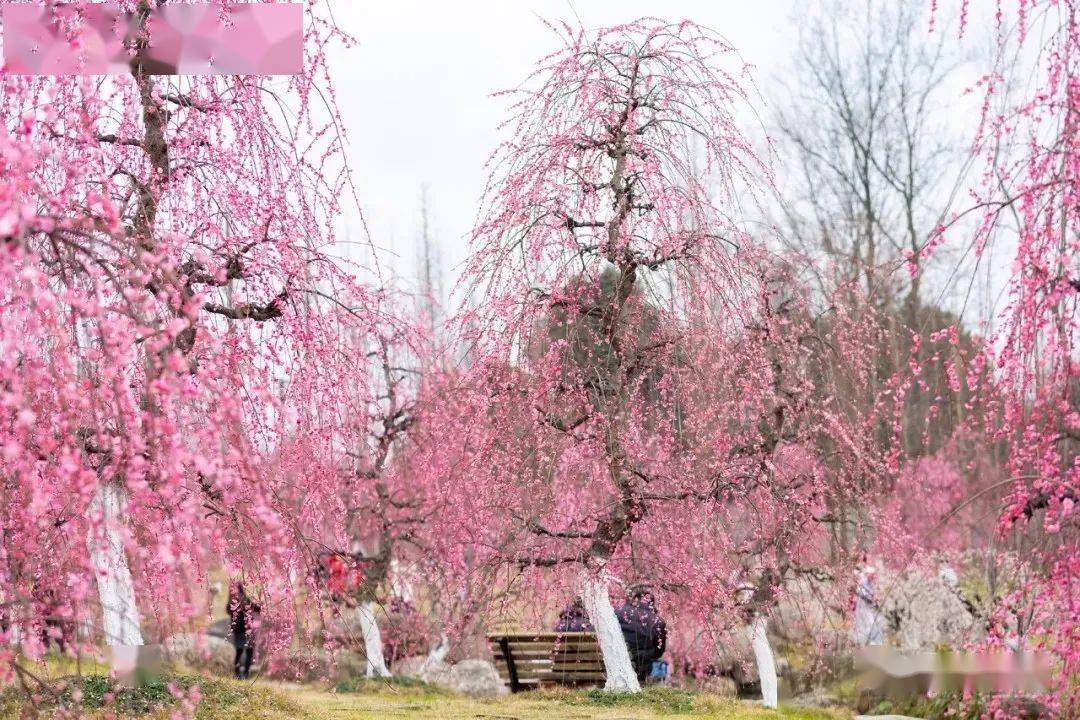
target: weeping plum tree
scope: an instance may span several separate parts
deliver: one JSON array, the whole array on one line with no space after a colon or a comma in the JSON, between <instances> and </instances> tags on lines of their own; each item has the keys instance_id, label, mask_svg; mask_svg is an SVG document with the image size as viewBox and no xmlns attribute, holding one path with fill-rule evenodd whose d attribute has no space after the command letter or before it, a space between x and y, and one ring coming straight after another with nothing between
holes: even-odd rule
<instances>
[{"instance_id":1,"label":"weeping plum tree","mask_svg":"<svg viewBox=\"0 0 1080 720\"><path fill-rule=\"evenodd\" d=\"M374 551L364 556L364 580L359 608L367 665L367 676L386 676L390 674L383 657L381 636L376 616L375 589L389 577L395 542L408 537L407 530L411 517L401 517L402 511L411 509L414 505L408 500L396 495L388 478L392 472L393 453L415 418L408 389L409 369L398 365L407 360L393 356L391 349L399 345L397 331L375 336L375 346L370 352L381 381L372 384L383 391L370 405L368 425L362 428L360 437L368 441L358 454L356 472L359 479L368 481L367 503L356 503L366 494L350 493L349 506L353 537L357 539L372 527L377 528Z\"/></svg>"},{"instance_id":2,"label":"weeping plum tree","mask_svg":"<svg viewBox=\"0 0 1080 720\"><path fill-rule=\"evenodd\" d=\"M341 449L345 451L341 469L341 510L345 519L344 536L351 547L335 553L356 571L359 583L347 593L348 605L355 605L367 661L366 675L373 678L391 675L383 654L382 637L378 620L378 590L392 580L395 561L402 560L403 551L417 544L425 516L423 488L410 474L402 456L411 430L417 419L417 397L430 351L427 341L431 318L412 326L384 311L384 320L354 337L353 353L362 353L370 376L356 391L345 414Z\"/></svg>"},{"instance_id":3,"label":"weeping plum tree","mask_svg":"<svg viewBox=\"0 0 1080 720\"><path fill-rule=\"evenodd\" d=\"M268 78L235 77L167 79L153 77L133 58L130 74L112 79L0 77L0 356L0 562L9 619L15 625L36 622L30 589L50 589L67 600L63 612L69 622L88 620L99 606L108 644L137 645L145 640L147 611L161 628L192 616L202 604L191 591L204 586L208 568L226 562L277 601L264 606L283 643L290 638L292 582L311 554L305 526L342 522L319 511L341 493L334 474L311 478L299 504L294 477L278 455L287 442L300 449L320 446L295 440L324 436L325 405L342 404L348 375L366 377L366 358L343 354L338 339L344 322L366 329L374 314L366 295L326 254L330 223L347 193L343 176L332 171L340 144L334 131L336 110L315 112L325 44L337 32L309 7L305 72L273 86ZM143 29L133 42L146 44L146 17L156 2L121 2Z\"/></svg>"},{"instance_id":4,"label":"weeping plum tree","mask_svg":"<svg viewBox=\"0 0 1080 720\"><path fill-rule=\"evenodd\" d=\"M1044 647L1060 658L1055 708L1062 717L1075 714L1078 704L1075 679L1080 662L1076 584L1080 553L1075 507L1080 479L1080 364L1077 360L1078 314L1080 302L1080 206L1075 195L1080 168L1080 5L1074 0L1016 0L1009 15L1000 6L996 27L1002 49L1014 43L1033 52L1019 56L1034 58L1033 80L1022 83L1031 92L1017 97L1004 92L1009 80L1000 70L982 78L986 102L975 149L985 161L985 183L973 211L983 217L974 239L949 227L936 241L967 244L981 258L996 239L1007 233L1016 237L1016 252L1008 273L1008 303L1000 316L990 355L1003 389L999 438L1007 444L1011 491L1000 520L1004 531L1034 533L1037 527L1047 535L1038 559L1045 569L1007 601L1020 604L1018 614L1030 618L1020 637L1003 635L999 624L991 639L1009 645ZM962 3L961 28L973 23Z\"/></svg>"},{"instance_id":5,"label":"weeping plum tree","mask_svg":"<svg viewBox=\"0 0 1080 720\"><path fill-rule=\"evenodd\" d=\"M608 592L613 582L652 582L662 603L699 627L723 627L746 617L734 591L748 581L768 594L786 572L810 571L820 562L828 493L857 493L873 464L862 429L846 421L826 388L815 386L814 356L827 352L790 266L740 229L730 209L769 187L756 184L767 173L738 129L736 107L747 102L740 70L726 71L736 56L724 39L688 21L674 25L648 19L591 33L566 27L559 30L564 46L541 62L515 103L510 136L492 158L493 171L468 273L486 304L465 318L464 328L484 328L471 336L473 365L462 389L445 408L446 445L461 460L431 477L435 493L461 498L439 516L471 551L530 577L554 603L568 584L581 596L600 639L609 690L640 689ZM818 454L828 438L831 457L827 466Z\"/></svg>"}]
</instances>

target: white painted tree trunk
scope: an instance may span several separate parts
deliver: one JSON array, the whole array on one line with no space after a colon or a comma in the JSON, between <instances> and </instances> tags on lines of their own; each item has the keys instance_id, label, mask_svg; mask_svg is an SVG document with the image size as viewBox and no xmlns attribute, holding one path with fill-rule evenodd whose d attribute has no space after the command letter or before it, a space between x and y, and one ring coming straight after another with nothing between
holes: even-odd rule
<instances>
[{"instance_id":1,"label":"white painted tree trunk","mask_svg":"<svg viewBox=\"0 0 1080 720\"><path fill-rule=\"evenodd\" d=\"M102 613L102 626L107 645L114 647L134 647L143 645L140 617L136 601L132 577L124 548L122 532L125 500L123 489L112 483L99 488L89 506L89 514L93 525L88 529L86 541L92 566L95 572Z\"/></svg>"},{"instance_id":2,"label":"white painted tree trunk","mask_svg":"<svg viewBox=\"0 0 1080 720\"><path fill-rule=\"evenodd\" d=\"M450 644L449 639L446 633L442 633L437 644L433 645L430 649L424 664L424 669L426 670L443 663L448 655L450 648Z\"/></svg>"},{"instance_id":3,"label":"white painted tree trunk","mask_svg":"<svg viewBox=\"0 0 1080 720\"><path fill-rule=\"evenodd\" d=\"M8 624L8 645L12 647L20 647L22 640L22 634L17 609L13 602L6 611ZM0 604L5 604L10 602L5 593L3 587L0 587ZM8 580L5 576L4 581Z\"/></svg>"},{"instance_id":4,"label":"white painted tree trunk","mask_svg":"<svg viewBox=\"0 0 1080 720\"><path fill-rule=\"evenodd\" d=\"M391 673L386 665L383 653L381 634L375 614L376 606L375 602L363 602L357 608L367 661L366 670L366 677L390 677Z\"/></svg>"},{"instance_id":5,"label":"white painted tree trunk","mask_svg":"<svg viewBox=\"0 0 1080 720\"><path fill-rule=\"evenodd\" d=\"M766 631L767 621L763 615L756 615L746 628L755 657L761 688L763 705L770 708L776 708L778 703L778 683L774 658L768 639Z\"/></svg>"},{"instance_id":6,"label":"white painted tree trunk","mask_svg":"<svg viewBox=\"0 0 1080 720\"><path fill-rule=\"evenodd\" d=\"M6 613L6 619L8 624L7 637L7 644L12 647L18 647L21 643L21 635L18 624L14 604L13 604L5 610L0 611ZM2 586L0 586L0 606L6 605L9 602ZM6 577L2 579L7 581Z\"/></svg>"},{"instance_id":7,"label":"white painted tree trunk","mask_svg":"<svg viewBox=\"0 0 1080 720\"><path fill-rule=\"evenodd\" d=\"M605 690L616 692L640 692L641 688L632 664L627 645L615 612L610 600L604 576L597 576L585 570L581 577L581 597L598 639L606 672Z\"/></svg>"}]
</instances>

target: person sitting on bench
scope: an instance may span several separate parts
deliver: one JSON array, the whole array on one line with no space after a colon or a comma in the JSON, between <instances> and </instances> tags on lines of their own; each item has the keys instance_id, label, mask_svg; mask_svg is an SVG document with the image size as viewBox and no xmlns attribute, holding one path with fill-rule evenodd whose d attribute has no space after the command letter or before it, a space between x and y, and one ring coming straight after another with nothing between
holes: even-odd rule
<instances>
[{"instance_id":1,"label":"person sitting on bench","mask_svg":"<svg viewBox=\"0 0 1080 720\"><path fill-rule=\"evenodd\" d=\"M554 628L554 632L592 632L594 629L589 619L583 603L580 598L576 598L560 612L558 620Z\"/></svg>"}]
</instances>

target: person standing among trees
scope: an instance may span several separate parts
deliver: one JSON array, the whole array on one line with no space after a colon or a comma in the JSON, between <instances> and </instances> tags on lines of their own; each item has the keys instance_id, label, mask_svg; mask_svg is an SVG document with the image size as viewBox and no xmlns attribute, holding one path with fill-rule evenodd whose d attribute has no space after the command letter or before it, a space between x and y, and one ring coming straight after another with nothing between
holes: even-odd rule
<instances>
[{"instance_id":1,"label":"person standing among trees","mask_svg":"<svg viewBox=\"0 0 1080 720\"><path fill-rule=\"evenodd\" d=\"M249 598L241 582L235 580L230 587L228 606L235 654L234 659L234 675L236 679L249 679L250 669L253 659L255 638L261 608Z\"/></svg>"},{"instance_id":2,"label":"person standing among trees","mask_svg":"<svg viewBox=\"0 0 1080 720\"><path fill-rule=\"evenodd\" d=\"M884 625L875 591L876 569L869 561L865 551L861 557L861 561L855 572L854 627L855 643L860 646L869 646L880 645L884 643L883 629Z\"/></svg>"},{"instance_id":3,"label":"person standing among trees","mask_svg":"<svg viewBox=\"0 0 1080 720\"><path fill-rule=\"evenodd\" d=\"M35 588L32 597L35 609L35 616L40 619L37 630L43 647L47 649L54 641L62 655L66 652L70 638L70 634L68 624L65 620L65 614L64 605L54 588Z\"/></svg>"},{"instance_id":4,"label":"person standing among trees","mask_svg":"<svg viewBox=\"0 0 1080 720\"><path fill-rule=\"evenodd\" d=\"M658 677L664 676L653 672L653 664L661 659L666 648L667 636L666 624L657 611L656 600L651 588L645 585L638 585L631 588L626 602L616 613L628 648L633 666L639 682L643 682L651 675Z\"/></svg>"}]
</instances>

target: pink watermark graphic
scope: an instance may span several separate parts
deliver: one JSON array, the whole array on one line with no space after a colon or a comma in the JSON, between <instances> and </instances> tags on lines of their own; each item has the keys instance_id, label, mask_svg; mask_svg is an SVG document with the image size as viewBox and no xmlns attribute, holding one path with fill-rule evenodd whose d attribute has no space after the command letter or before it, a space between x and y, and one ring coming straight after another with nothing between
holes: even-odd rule
<instances>
[{"instance_id":1,"label":"pink watermark graphic","mask_svg":"<svg viewBox=\"0 0 1080 720\"><path fill-rule=\"evenodd\" d=\"M303 71L303 6L297 3L225 5L217 3L166 6L155 9L147 20L146 42L140 44L133 16L112 3L95 4L66 4L49 6L25 4L3 6L0 10L2 19L4 71L11 74L38 75L96 75L129 73L132 61L141 63L147 75L210 75L235 74L290 75Z\"/></svg>"}]
</instances>

